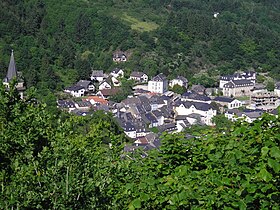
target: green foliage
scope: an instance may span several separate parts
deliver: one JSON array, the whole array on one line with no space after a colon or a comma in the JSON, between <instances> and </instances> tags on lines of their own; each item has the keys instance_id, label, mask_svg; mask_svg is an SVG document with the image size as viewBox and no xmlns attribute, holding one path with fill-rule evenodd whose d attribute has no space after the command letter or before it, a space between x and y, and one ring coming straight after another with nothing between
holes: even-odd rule
<instances>
[{"instance_id":1,"label":"green foliage","mask_svg":"<svg viewBox=\"0 0 280 210\"><path fill-rule=\"evenodd\" d=\"M214 123L218 130L219 129L228 129L232 124L232 122L228 119L226 118L224 114L219 114L221 115L217 115L212 118L212 122Z\"/></svg>"},{"instance_id":2,"label":"green foliage","mask_svg":"<svg viewBox=\"0 0 280 210\"><path fill-rule=\"evenodd\" d=\"M275 87L275 82L272 80L268 80L270 81L267 81L266 85L266 89L269 91L274 91Z\"/></svg>"},{"instance_id":3,"label":"green foliage","mask_svg":"<svg viewBox=\"0 0 280 210\"><path fill-rule=\"evenodd\" d=\"M177 84L175 84L171 90L174 92L178 94L182 94L186 92L187 89L184 87Z\"/></svg>"}]
</instances>

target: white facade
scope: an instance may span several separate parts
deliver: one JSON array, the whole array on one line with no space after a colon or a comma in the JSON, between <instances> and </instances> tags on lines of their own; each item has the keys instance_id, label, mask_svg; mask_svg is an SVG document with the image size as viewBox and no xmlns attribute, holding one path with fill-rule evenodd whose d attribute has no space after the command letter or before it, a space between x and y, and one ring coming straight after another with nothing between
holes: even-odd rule
<instances>
[{"instance_id":1,"label":"white facade","mask_svg":"<svg viewBox=\"0 0 280 210\"><path fill-rule=\"evenodd\" d=\"M213 117L217 115L217 112L211 108L206 111L201 110L197 109L194 105L190 106L189 108L184 106L184 104L180 104L182 105L175 107L175 110L178 115L187 115L195 113L200 115L203 116L202 119L206 125L213 125L212 120Z\"/></svg>"},{"instance_id":2,"label":"white facade","mask_svg":"<svg viewBox=\"0 0 280 210\"><path fill-rule=\"evenodd\" d=\"M148 91L155 93L159 93L162 94L168 91L168 80L166 78L163 74L159 74L150 81L148 83Z\"/></svg>"},{"instance_id":3,"label":"white facade","mask_svg":"<svg viewBox=\"0 0 280 210\"><path fill-rule=\"evenodd\" d=\"M84 96L85 92L85 88L71 88L63 90L65 91L65 92L70 94L74 97L80 97Z\"/></svg>"},{"instance_id":4,"label":"white facade","mask_svg":"<svg viewBox=\"0 0 280 210\"><path fill-rule=\"evenodd\" d=\"M129 131L124 131L124 132L128 137L133 138L133 139L137 137L136 134L136 130L134 129L130 130L132 131L127 130Z\"/></svg>"},{"instance_id":5,"label":"white facade","mask_svg":"<svg viewBox=\"0 0 280 210\"><path fill-rule=\"evenodd\" d=\"M179 86L187 88L188 87L188 83L187 79L183 78L185 79L181 79L179 76L178 78L176 78L172 80L169 82L169 85L172 89L174 86L175 85L179 85Z\"/></svg>"},{"instance_id":6,"label":"white facade","mask_svg":"<svg viewBox=\"0 0 280 210\"><path fill-rule=\"evenodd\" d=\"M102 82L99 86L99 90L110 89L113 87L107 82L106 81Z\"/></svg>"}]
</instances>

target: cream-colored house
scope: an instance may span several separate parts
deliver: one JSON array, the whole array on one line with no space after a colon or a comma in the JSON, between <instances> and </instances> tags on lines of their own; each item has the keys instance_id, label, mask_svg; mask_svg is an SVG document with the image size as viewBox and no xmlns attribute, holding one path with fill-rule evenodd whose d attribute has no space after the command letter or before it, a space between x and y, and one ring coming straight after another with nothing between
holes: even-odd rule
<instances>
[{"instance_id":1,"label":"cream-colored house","mask_svg":"<svg viewBox=\"0 0 280 210\"><path fill-rule=\"evenodd\" d=\"M244 79L245 80L233 80L227 83L223 86L223 96L232 97L249 96L251 95L251 91L254 87L254 83L252 81Z\"/></svg>"}]
</instances>

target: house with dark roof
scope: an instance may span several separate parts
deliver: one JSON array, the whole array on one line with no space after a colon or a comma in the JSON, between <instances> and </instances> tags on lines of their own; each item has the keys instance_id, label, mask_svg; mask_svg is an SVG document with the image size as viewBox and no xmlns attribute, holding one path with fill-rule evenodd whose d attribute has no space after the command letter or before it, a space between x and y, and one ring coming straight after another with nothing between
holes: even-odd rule
<instances>
[{"instance_id":1,"label":"house with dark roof","mask_svg":"<svg viewBox=\"0 0 280 210\"><path fill-rule=\"evenodd\" d=\"M147 114L142 114L141 116L142 120L146 123L149 128L156 127L158 126L158 122L155 116L151 113L145 113Z\"/></svg>"},{"instance_id":2,"label":"house with dark roof","mask_svg":"<svg viewBox=\"0 0 280 210\"><path fill-rule=\"evenodd\" d=\"M184 101L178 101L175 103L174 110L177 116L178 115L187 115L195 113L200 115L203 116L202 122L206 124L207 125L213 125L212 120L213 117L216 116L217 112L211 104L198 102Z\"/></svg>"},{"instance_id":3,"label":"house with dark roof","mask_svg":"<svg viewBox=\"0 0 280 210\"><path fill-rule=\"evenodd\" d=\"M85 88L85 92L94 92L95 88L94 83L93 85L92 81L86 80L81 80L77 82L75 86L81 86Z\"/></svg>"},{"instance_id":4,"label":"house with dark roof","mask_svg":"<svg viewBox=\"0 0 280 210\"><path fill-rule=\"evenodd\" d=\"M112 74L112 77L116 78L120 78L124 77L124 70L119 68L114 68L110 74L111 76Z\"/></svg>"},{"instance_id":5,"label":"house with dark roof","mask_svg":"<svg viewBox=\"0 0 280 210\"><path fill-rule=\"evenodd\" d=\"M176 78L169 81L169 85L172 89L174 86L174 85L178 85L182 87L188 88L188 81L185 77L181 76L177 76Z\"/></svg>"},{"instance_id":6,"label":"house with dark roof","mask_svg":"<svg viewBox=\"0 0 280 210\"><path fill-rule=\"evenodd\" d=\"M92 70L92 73L90 79L93 81L98 81L99 83L103 81L105 78L105 74L104 76L103 70Z\"/></svg>"},{"instance_id":7,"label":"house with dark roof","mask_svg":"<svg viewBox=\"0 0 280 210\"><path fill-rule=\"evenodd\" d=\"M218 104L222 105L220 106L225 106L229 109L232 109L241 107L243 105L241 101L237 99L227 97L220 96L216 97L212 100Z\"/></svg>"},{"instance_id":8,"label":"house with dark roof","mask_svg":"<svg viewBox=\"0 0 280 210\"><path fill-rule=\"evenodd\" d=\"M225 96L232 97L249 96L251 95L251 92L254 87L254 83L252 81L244 79L240 80L232 80L225 84L224 83L223 90L223 95Z\"/></svg>"},{"instance_id":9,"label":"house with dark roof","mask_svg":"<svg viewBox=\"0 0 280 210\"><path fill-rule=\"evenodd\" d=\"M71 100L57 100L57 107L63 110L67 110L69 112L74 111L72 110L76 109L75 103Z\"/></svg>"},{"instance_id":10,"label":"house with dark roof","mask_svg":"<svg viewBox=\"0 0 280 210\"><path fill-rule=\"evenodd\" d=\"M178 131L176 123L167 123L169 124L164 124L158 127L159 132L163 133L161 132L173 133L178 132Z\"/></svg>"},{"instance_id":11,"label":"house with dark roof","mask_svg":"<svg viewBox=\"0 0 280 210\"><path fill-rule=\"evenodd\" d=\"M107 99L112 96L117 94L120 90L119 88L113 88L111 89L104 89L97 92L96 95L102 97L103 99Z\"/></svg>"},{"instance_id":12,"label":"house with dark roof","mask_svg":"<svg viewBox=\"0 0 280 210\"><path fill-rule=\"evenodd\" d=\"M85 91L86 91L84 87L83 86L79 86L73 85L75 86L71 86L67 88L65 88L64 92L69 94L73 96L74 97L81 97L85 95Z\"/></svg>"},{"instance_id":13,"label":"house with dark roof","mask_svg":"<svg viewBox=\"0 0 280 210\"><path fill-rule=\"evenodd\" d=\"M255 84L256 78L256 72L252 71L244 71L246 72L239 73L235 73L232 75L228 75L222 76L220 77L219 86L221 88L223 88L225 84L226 84L231 81L242 80L246 80L250 81L254 84Z\"/></svg>"},{"instance_id":14,"label":"house with dark roof","mask_svg":"<svg viewBox=\"0 0 280 210\"><path fill-rule=\"evenodd\" d=\"M202 85L192 85L191 90L199 94L203 95L205 92L206 88Z\"/></svg>"},{"instance_id":15,"label":"house with dark roof","mask_svg":"<svg viewBox=\"0 0 280 210\"><path fill-rule=\"evenodd\" d=\"M124 133L129 137L135 139L136 137L136 129L134 125L130 122L125 122L121 124L121 126L124 130Z\"/></svg>"},{"instance_id":16,"label":"house with dark roof","mask_svg":"<svg viewBox=\"0 0 280 210\"><path fill-rule=\"evenodd\" d=\"M130 75L129 79L135 80L135 81L139 82L143 83L141 82L145 83L148 82L148 75L142 72L137 71L133 71Z\"/></svg>"},{"instance_id":17,"label":"house with dark roof","mask_svg":"<svg viewBox=\"0 0 280 210\"><path fill-rule=\"evenodd\" d=\"M10 83L13 79L17 80L16 88L18 91L20 95L21 99L23 99L23 95L26 88L25 89L23 78L20 71L19 73L16 68L15 58L14 57L14 53L12 49L10 60L6 76L3 80L3 85L8 89L10 85Z\"/></svg>"},{"instance_id":18,"label":"house with dark roof","mask_svg":"<svg viewBox=\"0 0 280 210\"><path fill-rule=\"evenodd\" d=\"M161 73L151 79L148 83L148 91L152 92L153 93L157 93L162 94L168 91L168 81L165 75Z\"/></svg>"},{"instance_id":19,"label":"house with dark roof","mask_svg":"<svg viewBox=\"0 0 280 210\"><path fill-rule=\"evenodd\" d=\"M212 99L207 96L200 94L197 93L193 91L188 91L184 93L183 93L181 97L182 102L183 101L186 101L201 102L210 104Z\"/></svg>"},{"instance_id":20,"label":"house with dark roof","mask_svg":"<svg viewBox=\"0 0 280 210\"><path fill-rule=\"evenodd\" d=\"M279 82L275 84L275 88L274 91L277 96L280 97L280 82Z\"/></svg>"},{"instance_id":21,"label":"house with dark roof","mask_svg":"<svg viewBox=\"0 0 280 210\"><path fill-rule=\"evenodd\" d=\"M116 62L126 62L127 60L127 56L125 52L121 51L115 51L113 54L113 61Z\"/></svg>"}]
</instances>

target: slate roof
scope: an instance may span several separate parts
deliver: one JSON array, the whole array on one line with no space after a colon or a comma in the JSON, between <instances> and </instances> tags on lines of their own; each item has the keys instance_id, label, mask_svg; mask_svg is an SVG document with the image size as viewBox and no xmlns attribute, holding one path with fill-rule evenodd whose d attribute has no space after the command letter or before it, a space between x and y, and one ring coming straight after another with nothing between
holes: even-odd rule
<instances>
[{"instance_id":1,"label":"slate roof","mask_svg":"<svg viewBox=\"0 0 280 210\"><path fill-rule=\"evenodd\" d=\"M111 89L104 89L99 91L101 92L103 96L111 96L116 94L121 90L117 88L113 88Z\"/></svg>"},{"instance_id":2,"label":"slate roof","mask_svg":"<svg viewBox=\"0 0 280 210\"><path fill-rule=\"evenodd\" d=\"M254 83L250 81L252 80L241 79L243 80L234 80L229 82L224 85L225 88L232 88L237 87L250 86L254 86Z\"/></svg>"},{"instance_id":3,"label":"slate roof","mask_svg":"<svg viewBox=\"0 0 280 210\"><path fill-rule=\"evenodd\" d=\"M150 123L157 123L158 122L156 118L155 119L155 115L154 117L151 113L148 113L144 115Z\"/></svg>"},{"instance_id":4,"label":"slate roof","mask_svg":"<svg viewBox=\"0 0 280 210\"><path fill-rule=\"evenodd\" d=\"M75 103L73 101L65 100L58 100L57 103L60 108L75 108Z\"/></svg>"},{"instance_id":5,"label":"slate roof","mask_svg":"<svg viewBox=\"0 0 280 210\"><path fill-rule=\"evenodd\" d=\"M92 77L104 77L104 75L103 70L93 70L91 76Z\"/></svg>"},{"instance_id":6,"label":"slate roof","mask_svg":"<svg viewBox=\"0 0 280 210\"><path fill-rule=\"evenodd\" d=\"M163 115L159 110L155 110L151 112L153 113L152 114L157 118L164 116Z\"/></svg>"},{"instance_id":7,"label":"slate roof","mask_svg":"<svg viewBox=\"0 0 280 210\"><path fill-rule=\"evenodd\" d=\"M193 85L191 89L192 90L196 92L204 92L206 88L202 85Z\"/></svg>"},{"instance_id":8,"label":"slate roof","mask_svg":"<svg viewBox=\"0 0 280 210\"><path fill-rule=\"evenodd\" d=\"M13 49L11 53L10 61L6 77L5 76L4 82L10 82L12 79L17 77L17 73L15 61L14 56Z\"/></svg>"},{"instance_id":9,"label":"slate roof","mask_svg":"<svg viewBox=\"0 0 280 210\"><path fill-rule=\"evenodd\" d=\"M133 77L139 77L140 78L145 75L145 73L137 71L133 71L130 76Z\"/></svg>"},{"instance_id":10,"label":"slate roof","mask_svg":"<svg viewBox=\"0 0 280 210\"><path fill-rule=\"evenodd\" d=\"M91 81L85 80L81 80L75 84L77 85L75 86L81 86L85 88L86 90L88 87L91 83Z\"/></svg>"},{"instance_id":11,"label":"slate roof","mask_svg":"<svg viewBox=\"0 0 280 210\"><path fill-rule=\"evenodd\" d=\"M116 68L112 70L112 73L118 74L121 70L124 71L122 69L118 68Z\"/></svg>"},{"instance_id":12,"label":"slate roof","mask_svg":"<svg viewBox=\"0 0 280 210\"><path fill-rule=\"evenodd\" d=\"M165 124L158 127L159 131L162 132L166 132L164 131L168 132L177 130L177 125L174 123L168 123L170 124Z\"/></svg>"},{"instance_id":13,"label":"slate roof","mask_svg":"<svg viewBox=\"0 0 280 210\"><path fill-rule=\"evenodd\" d=\"M198 102L182 101L178 101L177 103L176 101L176 106L180 106L182 104L187 108L191 108L189 107L194 106L197 110L206 111L210 110L211 109L215 109L212 107L213 106L207 103Z\"/></svg>"},{"instance_id":14,"label":"slate roof","mask_svg":"<svg viewBox=\"0 0 280 210\"><path fill-rule=\"evenodd\" d=\"M227 97L217 96L219 97L215 97L214 100L214 101L223 102L230 103L235 100L235 99Z\"/></svg>"},{"instance_id":15,"label":"slate roof","mask_svg":"<svg viewBox=\"0 0 280 210\"><path fill-rule=\"evenodd\" d=\"M163 81L167 79L165 75L162 73L159 74L152 78L152 81Z\"/></svg>"},{"instance_id":16,"label":"slate roof","mask_svg":"<svg viewBox=\"0 0 280 210\"><path fill-rule=\"evenodd\" d=\"M78 91L82 89L86 89L84 87L75 85L67 88L66 89L66 90L71 91Z\"/></svg>"},{"instance_id":17,"label":"slate roof","mask_svg":"<svg viewBox=\"0 0 280 210\"><path fill-rule=\"evenodd\" d=\"M124 130L125 132L129 132L136 131L135 127L132 123L128 122L124 122L126 123L122 123L121 126Z\"/></svg>"},{"instance_id":18,"label":"slate roof","mask_svg":"<svg viewBox=\"0 0 280 210\"><path fill-rule=\"evenodd\" d=\"M88 101L79 101L75 103L80 107L90 107L93 105Z\"/></svg>"},{"instance_id":19,"label":"slate roof","mask_svg":"<svg viewBox=\"0 0 280 210\"><path fill-rule=\"evenodd\" d=\"M188 91L183 94L182 95L183 98L195 100L202 101L211 101L211 99L207 96L199 94L195 92L189 91Z\"/></svg>"}]
</instances>

